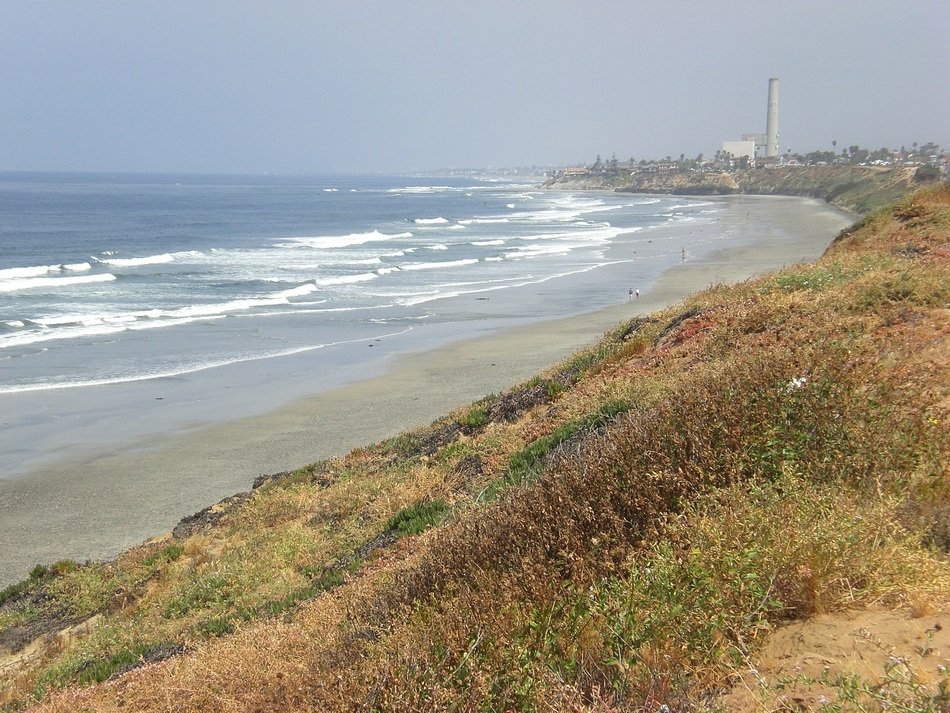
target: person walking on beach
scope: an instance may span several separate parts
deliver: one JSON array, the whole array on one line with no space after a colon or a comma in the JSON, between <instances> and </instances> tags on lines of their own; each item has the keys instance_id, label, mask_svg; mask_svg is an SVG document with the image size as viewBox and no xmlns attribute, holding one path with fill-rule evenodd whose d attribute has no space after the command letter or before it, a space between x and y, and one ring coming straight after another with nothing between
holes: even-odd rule
<instances>
[{"instance_id":1,"label":"person walking on beach","mask_svg":"<svg viewBox=\"0 0 950 713\"><path fill-rule=\"evenodd\" d=\"M639 298L640 294L640 292L638 288L637 290L636 288L635 293L636 298Z\"/></svg>"}]
</instances>

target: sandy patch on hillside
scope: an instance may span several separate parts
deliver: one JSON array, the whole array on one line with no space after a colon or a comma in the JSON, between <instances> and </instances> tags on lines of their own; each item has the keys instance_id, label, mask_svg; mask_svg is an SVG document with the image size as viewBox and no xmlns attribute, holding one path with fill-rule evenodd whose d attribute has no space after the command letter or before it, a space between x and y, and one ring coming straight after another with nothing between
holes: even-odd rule
<instances>
[{"instance_id":1,"label":"sandy patch on hillside","mask_svg":"<svg viewBox=\"0 0 950 713\"><path fill-rule=\"evenodd\" d=\"M720 700L728 711L773 711L788 710L817 711L829 704L841 702L841 687L834 682L846 677L858 677L878 696L894 696L910 694L914 686L925 685L935 692L940 679L950 682L950 601L916 614L911 609L862 611L820 615L782 627L772 634L729 693Z\"/></svg>"}]
</instances>

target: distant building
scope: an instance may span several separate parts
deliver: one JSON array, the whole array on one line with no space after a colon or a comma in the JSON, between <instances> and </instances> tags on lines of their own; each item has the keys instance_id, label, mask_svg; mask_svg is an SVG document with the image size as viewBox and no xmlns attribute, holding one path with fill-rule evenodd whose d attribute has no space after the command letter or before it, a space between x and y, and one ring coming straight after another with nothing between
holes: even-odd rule
<instances>
[{"instance_id":1,"label":"distant building","mask_svg":"<svg viewBox=\"0 0 950 713\"><path fill-rule=\"evenodd\" d=\"M756 156L756 144L754 140L734 140L730 141L724 141L722 145L722 152L730 155L734 159L738 159L744 156L748 158L750 161L754 161Z\"/></svg>"},{"instance_id":2,"label":"distant building","mask_svg":"<svg viewBox=\"0 0 950 713\"><path fill-rule=\"evenodd\" d=\"M759 133L746 133L742 135L742 141L753 141L755 144L755 153L756 157L764 157L766 146L766 135Z\"/></svg>"}]
</instances>

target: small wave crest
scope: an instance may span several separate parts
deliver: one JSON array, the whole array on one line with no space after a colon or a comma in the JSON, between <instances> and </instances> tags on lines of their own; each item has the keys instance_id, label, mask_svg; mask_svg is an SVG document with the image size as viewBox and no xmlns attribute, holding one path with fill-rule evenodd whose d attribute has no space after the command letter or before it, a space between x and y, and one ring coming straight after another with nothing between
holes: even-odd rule
<instances>
[{"instance_id":1,"label":"small wave crest","mask_svg":"<svg viewBox=\"0 0 950 713\"><path fill-rule=\"evenodd\" d=\"M394 234L386 234L376 230L368 232L334 236L296 237L274 244L274 247L293 249L299 248L322 249L328 249L344 247L372 242L408 238L414 235L410 232L405 232Z\"/></svg>"},{"instance_id":2,"label":"small wave crest","mask_svg":"<svg viewBox=\"0 0 950 713\"><path fill-rule=\"evenodd\" d=\"M312 281L290 288L260 295L221 302L200 303L172 309L154 309L126 312L63 314L29 320L11 320L0 324L5 326L0 329L0 348L28 345L36 342L104 335L131 329L149 329L178 325L201 319L219 319L238 312L246 312L267 307L279 307L290 304L292 300L314 293L319 289L319 281ZM352 276L348 278L328 278L338 280L355 281L368 278L361 276ZM32 278L38 280L63 281L71 278ZM103 278L107 275L94 275L89 278ZM369 272L370 279L376 276Z\"/></svg>"},{"instance_id":3,"label":"small wave crest","mask_svg":"<svg viewBox=\"0 0 950 713\"><path fill-rule=\"evenodd\" d=\"M314 284L318 286L329 286L350 284L364 282L376 279L378 275L373 271L368 273L364 273L315 279Z\"/></svg>"},{"instance_id":4,"label":"small wave crest","mask_svg":"<svg viewBox=\"0 0 950 713\"><path fill-rule=\"evenodd\" d=\"M503 217L499 218L476 218L461 220L458 222L463 225L482 224L494 224L507 223L511 222L509 217Z\"/></svg>"},{"instance_id":5,"label":"small wave crest","mask_svg":"<svg viewBox=\"0 0 950 713\"><path fill-rule=\"evenodd\" d=\"M385 192L392 194L423 194L430 193L445 192L460 189L453 189L451 186L411 186L399 188L390 188Z\"/></svg>"},{"instance_id":6,"label":"small wave crest","mask_svg":"<svg viewBox=\"0 0 950 713\"><path fill-rule=\"evenodd\" d=\"M71 276L57 277L35 277L5 280L0 281L0 292L10 292L33 289L46 288L57 288L92 283L110 282L116 280L116 276L110 273L105 273L94 275Z\"/></svg>"},{"instance_id":7,"label":"small wave crest","mask_svg":"<svg viewBox=\"0 0 950 713\"><path fill-rule=\"evenodd\" d=\"M195 250L187 250L189 251L174 253L163 253L160 255L148 255L144 257L113 257L93 258L95 261L111 267L140 267L143 265L163 265L183 258L196 257L202 254Z\"/></svg>"},{"instance_id":8,"label":"small wave crest","mask_svg":"<svg viewBox=\"0 0 950 713\"><path fill-rule=\"evenodd\" d=\"M91 265L87 262L80 263L34 266L20 267L0 269L0 281L50 275L50 273L73 272L84 272L91 269Z\"/></svg>"},{"instance_id":9,"label":"small wave crest","mask_svg":"<svg viewBox=\"0 0 950 713\"><path fill-rule=\"evenodd\" d=\"M479 263L478 259L472 258L453 261L415 263L406 264L399 266L401 270L409 271L426 270L457 267Z\"/></svg>"}]
</instances>

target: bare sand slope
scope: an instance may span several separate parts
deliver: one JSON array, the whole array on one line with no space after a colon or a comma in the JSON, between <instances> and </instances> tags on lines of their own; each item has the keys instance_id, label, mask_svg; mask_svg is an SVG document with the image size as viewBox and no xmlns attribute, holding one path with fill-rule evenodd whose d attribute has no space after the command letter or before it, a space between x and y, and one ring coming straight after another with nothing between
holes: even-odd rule
<instances>
[{"instance_id":1,"label":"bare sand slope","mask_svg":"<svg viewBox=\"0 0 950 713\"><path fill-rule=\"evenodd\" d=\"M912 694L917 685L927 685L934 691L950 663L950 606L945 604L918 612L910 609L854 611L820 615L785 626L772 633L749 667L741 673L732 690L719 701L726 710L740 712L791 710L816 711L842 701L842 694L848 695L844 681L850 677L869 689L860 700L872 710L878 709L872 701L892 700L895 710L911 710L895 703Z\"/></svg>"}]
</instances>

